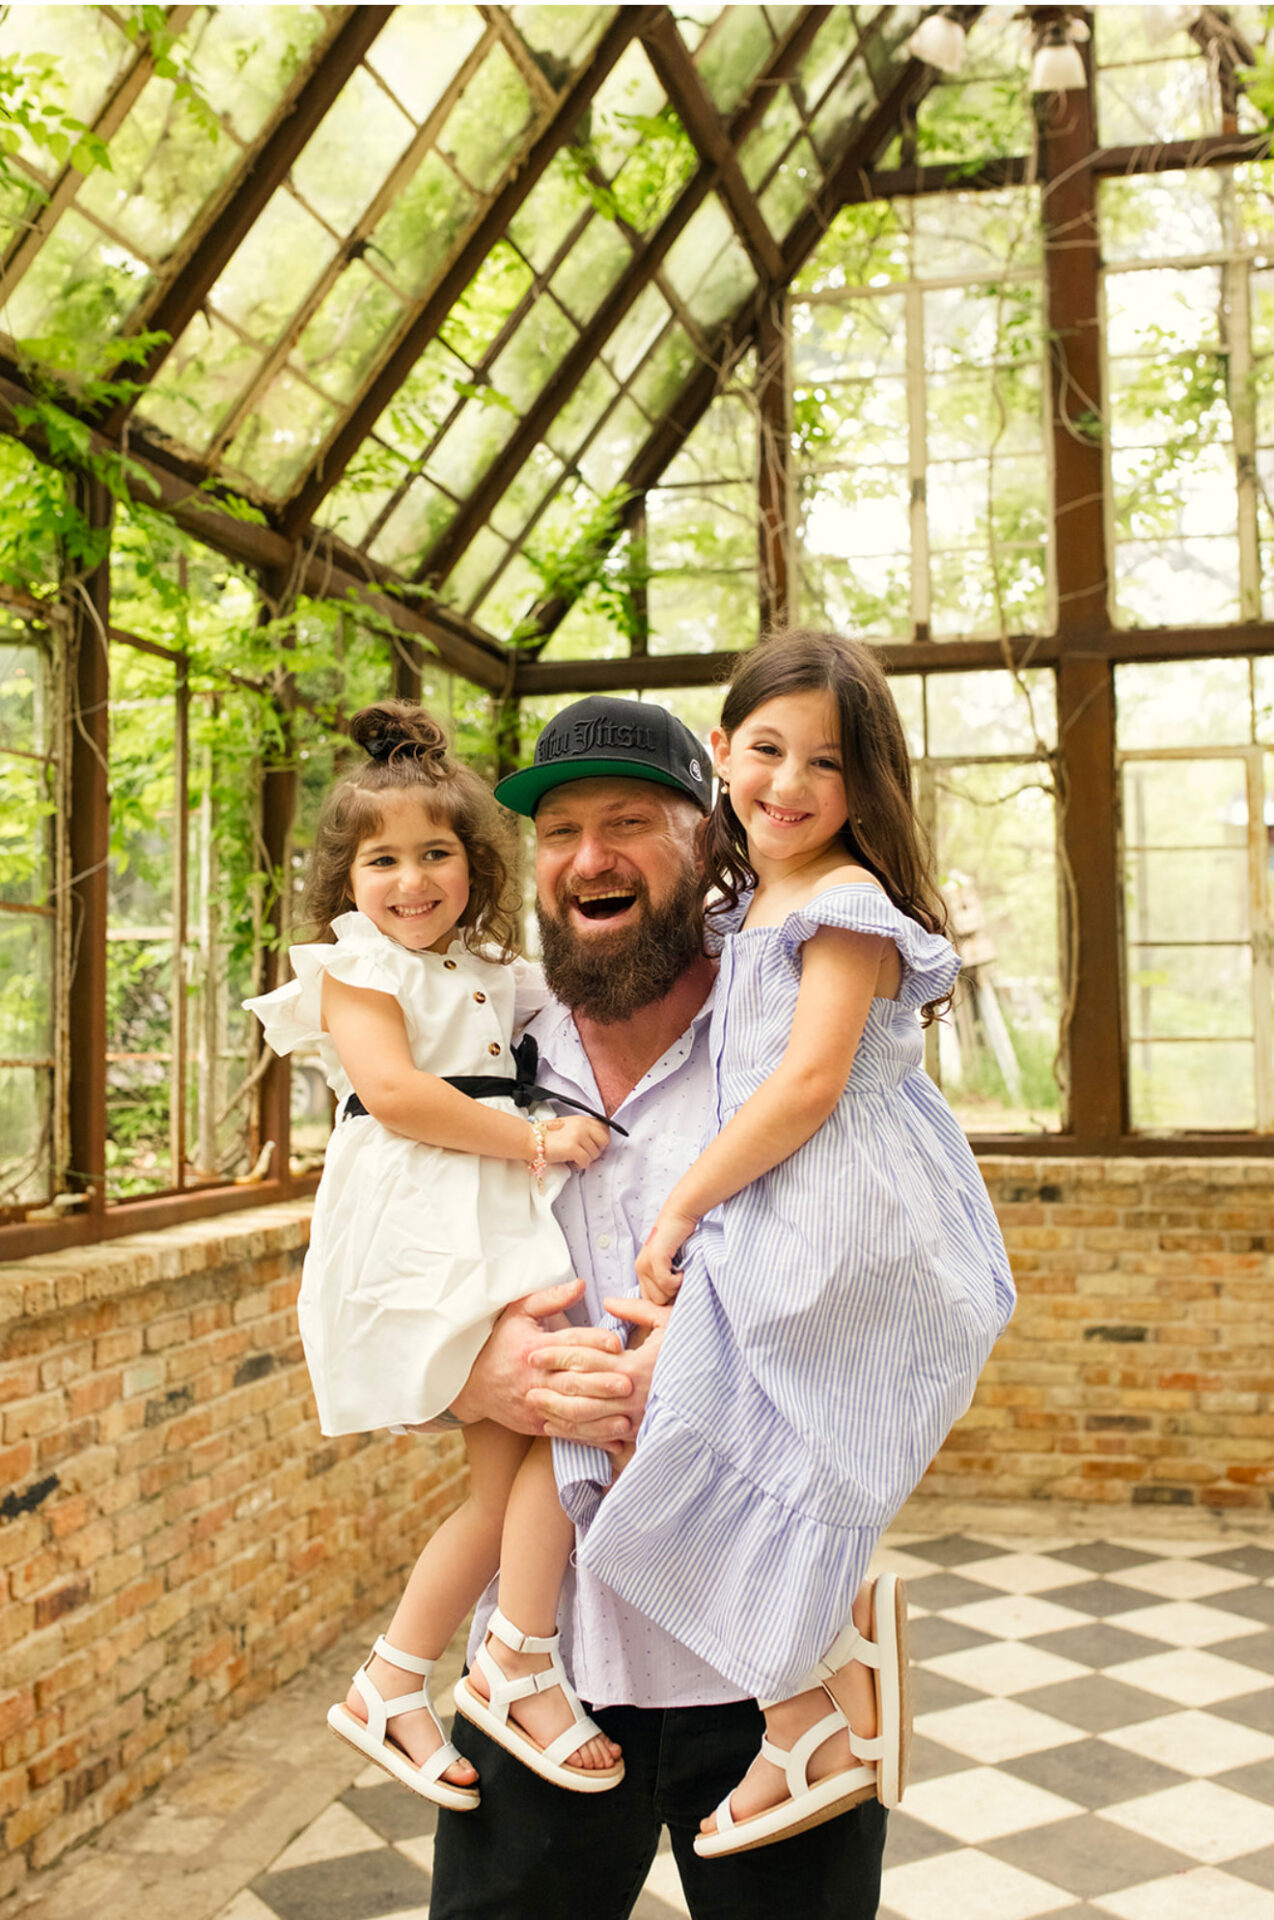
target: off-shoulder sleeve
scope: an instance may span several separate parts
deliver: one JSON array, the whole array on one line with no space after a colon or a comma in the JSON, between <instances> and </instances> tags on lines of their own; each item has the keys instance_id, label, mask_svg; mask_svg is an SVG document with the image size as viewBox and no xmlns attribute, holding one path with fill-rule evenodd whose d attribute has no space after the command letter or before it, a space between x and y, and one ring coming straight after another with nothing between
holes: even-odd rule
<instances>
[{"instance_id":1,"label":"off-shoulder sleeve","mask_svg":"<svg viewBox=\"0 0 1274 1920\"><path fill-rule=\"evenodd\" d=\"M800 946L822 926L885 936L894 942L903 966L903 979L897 998L899 1003L917 1008L950 992L961 964L947 939L926 931L895 906L883 891L868 883L847 884L827 889L787 916L780 929L780 939L786 951L795 958Z\"/></svg>"},{"instance_id":2,"label":"off-shoulder sleeve","mask_svg":"<svg viewBox=\"0 0 1274 1920\"><path fill-rule=\"evenodd\" d=\"M243 1006L261 1020L267 1042L277 1054L288 1054L301 1045L316 1044L322 1035L321 983L326 974L351 985L400 997L416 958L381 934L363 914L351 913L340 916L333 924L337 941L294 946L288 955L296 978L271 993L243 1001Z\"/></svg>"}]
</instances>

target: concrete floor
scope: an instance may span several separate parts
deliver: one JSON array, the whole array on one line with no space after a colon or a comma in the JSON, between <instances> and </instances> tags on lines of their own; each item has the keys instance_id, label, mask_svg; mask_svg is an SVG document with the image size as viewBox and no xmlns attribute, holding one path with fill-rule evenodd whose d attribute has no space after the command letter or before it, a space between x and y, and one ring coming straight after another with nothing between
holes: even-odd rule
<instances>
[{"instance_id":1,"label":"concrete floor","mask_svg":"<svg viewBox=\"0 0 1274 1920\"><path fill-rule=\"evenodd\" d=\"M1274 1920L1274 1520L1166 1510L974 1507L913 1500L880 1552L909 1581L917 1722L913 1775L904 1808L892 1816L880 1920L1029 1920L1041 1914L1118 1916L1132 1920ZM148 1800L24 1889L12 1911L32 1920L311 1920L428 1920L432 1810L329 1735L323 1715L366 1650L362 1633L351 1636L175 1773ZM671 1854L659 1854L634 1920L670 1920L686 1914ZM442 1706L461 1663L457 1645L440 1671Z\"/></svg>"}]
</instances>

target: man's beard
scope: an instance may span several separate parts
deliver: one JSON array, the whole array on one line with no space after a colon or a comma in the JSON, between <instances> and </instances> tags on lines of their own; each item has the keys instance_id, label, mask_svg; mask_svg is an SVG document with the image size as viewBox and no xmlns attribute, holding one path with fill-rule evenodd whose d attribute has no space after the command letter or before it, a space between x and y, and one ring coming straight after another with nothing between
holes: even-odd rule
<instances>
[{"instance_id":1,"label":"man's beard","mask_svg":"<svg viewBox=\"0 0 1274 1920\"><path fill-rule=\"evenodd\" d=\"M633 883L632 890L645 910L635 925L584 939L577 937L568 920L569 899L559 897L560 917L536 906L543 961L549 991L572 1012L603 1025L624 1021L641 1008L663 999L703 951L699 888L694 874L686 874L661 905L654 905L643 882Z\"/></svg>"}]
</instances>

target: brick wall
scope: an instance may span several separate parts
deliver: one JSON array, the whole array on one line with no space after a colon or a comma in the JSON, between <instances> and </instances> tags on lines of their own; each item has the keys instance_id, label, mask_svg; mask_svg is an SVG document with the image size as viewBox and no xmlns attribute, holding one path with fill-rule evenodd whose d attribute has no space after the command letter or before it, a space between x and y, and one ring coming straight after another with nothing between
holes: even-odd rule
<instances>
[{"instance_id":1,"label":"brick wall","mask_svg":"<svg viewBox=\"0 0 1274 1920\"><path fill-rule=\"evenodd\" d=\"M955 1498L1044 1499L1268 1510L1274 1506L1274 1160L1024 1159L1004 1157L980 1162L1010 1253L1019 1290L1019 1308L984 1373L974 1404L931 1467L921 1490Z\"/></svg>"},{"instance_id":2,"label":"brick wall","mask_svg":"<svg viewBox=\"0 0 1274 1920\"><path fill-rule=\"evenodd\" d=\"M299 1206L242 1214L0 1268L0 1897L127 1806L214 1733L287 1679L351 1625L377 1612L386 1622L407 1565L462 1489L463 1455L458 1439L353 1437L326 1442L316 1429L294 1312L309 1212Z\"/></svg>"},{"instance_id":3,"label":"brick wall","mask_svg":"<svg viewBox=\"0 0 1274 1920\"><path fill-rule=\"evenodd\" d=\"M321 1439L314 1420L293 1314L308 1211L280 1207L0 1268L0 1827L0 1896L124 1808L223 1725L283 1682L351 1625L391 1606L407 1564L461 1489L462 1457L457 1440ZM957 1498L1161 1503L1268 1509L1274 1502L1274 1161L1001 1159L981 1163L1010 1247L1021 1296L1016 1316L988 1366L975 1403L929 1471L922 1491Z\"/></svg>"}]
</instances>

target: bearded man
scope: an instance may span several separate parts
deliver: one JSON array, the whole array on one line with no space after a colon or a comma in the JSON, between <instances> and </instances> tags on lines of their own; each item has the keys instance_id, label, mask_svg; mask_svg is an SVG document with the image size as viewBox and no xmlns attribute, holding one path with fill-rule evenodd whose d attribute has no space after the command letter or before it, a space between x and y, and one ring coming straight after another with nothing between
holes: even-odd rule
<instances>
[{"instance_id":1,"label":"bearded man","mask_svg":"<svg viewBox=\"0 0 1274 1920\"><path fill-rule=\"evenodd\" d=\"M698 1153L713 1107L708 1031L716 967L703 950L694 836L710 801L709 758L676 717L654 705L598 696L570 705L541 732L532 766L496 787L503 804L535 820L537 911L551 1004L534 1019L539 1085L607 1114L626 1130L586 1172L567 1181L555 1208L580 1278L572 1286L530 1296L502 1315L449 1416L458 1424L489 1417L514 1430L555 1436L559 1485L572 1484L572 1512L587 1481L598 1498L609 1475L608 1453L630 1445L640 1424L667 1309L637 1298L633 1263L665 1196ZM706 1861L692 1851L698 1826L755 1761L764 1727L759 1708L675 1641L582 1571L564 1590L560 1619L568 1665L589 1712L624 1751L625 1777L611 1792L574 1795L539 1778L460 1716L453 1737L480 1774L480 1809L439 1815L430 1920L623 1920L635 1906L666 1824L692 1920L870 1920L877 1910L886 1815L875 1799L781 1844ZM574 1322L566 1332L545 1332L542 1322L565 1310ZM480 1644L490 1604L478 1609L470 1653Z\"/></svg>"}]
</instances>

